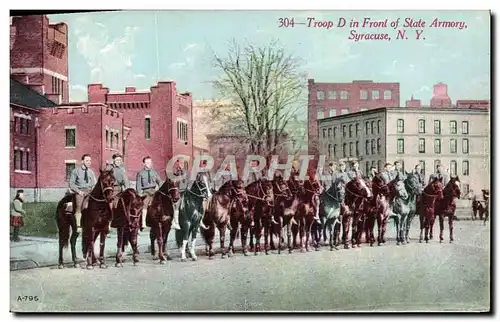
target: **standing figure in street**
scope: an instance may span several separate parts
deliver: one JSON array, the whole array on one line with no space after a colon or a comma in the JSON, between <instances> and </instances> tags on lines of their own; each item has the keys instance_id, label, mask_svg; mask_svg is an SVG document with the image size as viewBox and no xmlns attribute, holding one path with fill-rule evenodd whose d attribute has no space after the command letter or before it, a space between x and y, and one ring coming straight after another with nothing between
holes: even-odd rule
<instances>
[{"instance_id":1,"label":"standing figure in street","mask_svg":"<svg viewBox=\"0 0 500 322\"><path fill-rule=\"evenodd\" d=\"M24 222L23 217L26 213L23 208L24 198L24 190L17 190L15 198L13 199L13 203L11 209L11 213L10 224L13 228L13 232L11 241L18 242L19 240L19 230L24 226Z\"/></svg>"},{"instance_id":2,"label":"standing figure in street","mask_svg":"<svg viewBox=\"0 0 500 322\"><path fill-rule=\"evenodd\" d=\"M152 167L153 166L151 156L146 156L142 159L144 167L136 174L136 191L139 196L145 196L142 212L141 231L146 227L146 218L148 206L149 206L157 189L157 185L159 187L163 184L159 175ZM176 223L174 218L172 226L175 228ZM178 222L177 225L178 228Z\"/></svg>"},{"instance_id":3,"label":"standing figure in street","mask_svg":"<svg viewBox=\"0 0 500 322\"><path fill-rule=\"evenodd\" d=\"M377 168L375 166L371 166L370 169L370 173L369 171L368 177L370 181L374 179L373 178L378 174Z\"/></svg>"},{"instance_id":4,"label":"standing figure in street","mask_svg":"<svg viewBox=\"0 0 500 322\"><path fill-rule=\"evenodd\" d=\"M404 170L402 169L402 165L400 161L395 161L394 164L394 169L392 172L391 176L391 180L392 180L398 177L399 174L399 180L402 181L406 180L406 174Z\"/></svg>"},{"instance_id":5,"label":"standing figure in street","mask_svg":"<svg viewBox=\"0 0 500 322\"><path fill-rule=\"evenodd\" d=\"M81 233L82 230L81 225L82 210L86 205L88 201L87 195L91 192L97 181L94 173L92 169L90 169L91 163L91 158L90 154L84 154L81 158L82 163L80 167L74 169L71 174L69 182L69 187L72 192L75 193L74 203L75 215L77 227L77 232Z\"/></svg>"},{"instance_id":6,"label":"standing figure in street","mask_svg":"<svg viewBox=\"0 0 500 322\"><path fill-rule=\"evenodd\" d=\"M353 161L351 165L351 169L348 173L350 181L351 180L357 177L361 178L364 176L359 168L359 162L357 161Z\"/></svg>"},{"instance_id":7,"label":"standing figure in street","mask_svg":"<svg viewBox=\"0 0 500 322\"><path fill-rule=\"evenodd\" d=\"M438 179L443 178L443 186L447 186L445 185L449 182L450 178L449 174L444 170L444 166L442 164L438 164L436 167L436 172L430 175L428 184L430 184L433 180L437 178Z\"/></svg>"},{"instance_id":8,"label":"standing figure in street","mask_svg":"<svg viewBox=\"0 0 500 322\"><path fill-rule=\"evenodd\" d=\"M385 184L388 184L392 179L393 181L392 172L392 164L390 163L386 163L382 172L381 173L383 180L384 178Z\"/></svg>"}]
</instances>

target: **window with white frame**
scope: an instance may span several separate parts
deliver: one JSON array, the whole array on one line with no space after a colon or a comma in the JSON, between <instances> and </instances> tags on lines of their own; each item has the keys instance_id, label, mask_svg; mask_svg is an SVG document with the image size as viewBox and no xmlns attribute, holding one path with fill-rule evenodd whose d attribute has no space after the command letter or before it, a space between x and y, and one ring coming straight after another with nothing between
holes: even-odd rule
<instances>
[{"instance_id":1,"label":"window with white frame","mask_svg":"<svg viewBox=\"0 0 500 322\"><path fill-rule=\"evenodd\" d=\"M317 119L319 120L324 118L324 111L318 111L317 114Z\"/></svg>"},{"instance_id":2,"label":"window with white frame","mask_svg":"<svg viewBox=\"0 0 500 322\"><path fill-rule=\"evenodd\" d=\"M348 100L349 98L349 94L347 90L342 90L341 93L341 100Z\"/></svg>"},{"instance_id":3,"label":"window with white frame","mask_svg":"<svg viewBox=\"0 0 500 322\"><path fill-rule=\"evenodd\" d=\"M468 154L469 152L469 140L467 139L463 139L462 142L462 153L464 154Z\"/></svg>"},{"instance_id":4,"label":"window with white frame","mask_svg":"<svg viewBox=\"0 0 500 322\"><path fill-rule=\"evenodd\" d=\"M425 140L424 138L420 138L419 141L419 153L425 153Z\"/></svg>"},{"instance_id":5,"label":"window with white frame","mask_svg":"<svg viewBox=\"0 0 500 322\"><path fill-rule=\"evenodd\" d=\"M342 108L341 111L341 115L349 114L349 108Z\"/></svg>"},{"instance_id":6,"label":"window with white frame","mask_svg":"<svg viewBox=\"0 0 500 322\"><path fill-rule=\"evenodd\" d=\"M392 98L392 92L389 90L385 90L384 93L384 100L391 100Z\"/></svg>"},{"instance_id":7,"label":"window with white frame","mask_svg":"<svg viewBox=\"0 0 500 322\"><path fill-rule=\"evenodd\" d=\"M404 139L397 139L397 153L399 154L403 154L404 152Z\"/></svg>"},{"instance_id":8,"label":"window with white frame","mask_svg":"<svg viewBox=\"0 0 500 322\"><path fill-rule=\"evenodd\" d=\"M322 90L318 90L317 93L317 99L320 100L324 100L324 92Z\"/></svg>"},{"instance_id":9,"label":"window with white frame","mask_svg":"<svg viewBox=\"0 0 500 322\"><path fill-rule=\"evenodd\" d=\"M328 93L328 98L329 100L333 100L337 99L337 92L334 90L329 90Z\"/></svg>"},{"instance_id":10,"label":"window with white frame","mask_svg":"<svg viewBox=\"0 0 500 322\"><path fill-rule=\"evenodd\" d=\"M360 99L363 100L368 100L368 94L367 90L360 90Z\"/></svg>"},{"instance_id":11,"label":"window with white frame","mask_svg":"<svg viewBox=\"0 0 500 322\"><path fill-rule=\"evenodd\" d=\"M377 100L380 99L380 94L379 90L373 90L372 93L372 98L373 100Z\"/></svg>"},{"instance_id":12,"label":"window with white frame","mask_svg":"<svg viewBox=\"0 0 500 322\"><path fill-rule=\"evenodd\" d=\"M465 160L462 163L462 165L463 175L468 176L469 174L469 161Z\"/></svg>"},{"instance_id":13,"label":"window with white frame","mask_svg":"<svg viewBox=\"0 0 500 322\"><path fill-rule=\"evenodd\" d=\"M337 116L337 110L335 109L330 109L329 112L329 117L333 117Z\"/></svg>"}]
</instances>

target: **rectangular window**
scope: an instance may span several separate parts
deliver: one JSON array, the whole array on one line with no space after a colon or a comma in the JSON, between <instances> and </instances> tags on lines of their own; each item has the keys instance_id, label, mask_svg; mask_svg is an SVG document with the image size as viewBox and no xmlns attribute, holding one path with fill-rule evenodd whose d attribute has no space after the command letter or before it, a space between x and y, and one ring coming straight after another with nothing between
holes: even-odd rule
<instances>
[{"instance_id":1,"label":"rectangular window","mask_svg":"<svg viewBox=\"0 0 500 322\"><path fill-rule=\"evenodd\" d=\"M360 90L360 99L363 100L367 100L368 98L368 92L365 90Z\"/></svg>"},{"instance_id":2,"label":"rectangular window","mask_svg":"<svg viewBox=\"0 0 500 322\"><path fill-rule=\"evenodd\" d=\"M462 142L462 153L464 154L468 154L469 152L469 146L468 142L469 143L468 139L463 139Z\"/></svg>"},{"instance_id":3,"label":"rectangular window","mask_svg":"<svg viewBox=\"0 0 500 322\"><path fill-rule=\"evenodd\" d=\"M434 142L434 153L439 154L441 153L441 140L439 139L435 139Z\"/></svg>"},{"instance_id":4,"label":"rectangular window","mask_svg":"<svg viewBox=\"0 0 500 322\"><path fill-rule=\"evenodd\" d=\"M375 121L372 121L371 124L371 133L372 135L375 134Z\"/></svg>"},{"instance_id":5,"label":"rectangular window","mask_svg":"<svg viewBox=\"0 0 500 322\"><path fill-rule=\"evenodd\" d=\"M320 90L318 90L317 93L317 100L324 100L324 92Z\"/></svg>"},{"instance_id":6,"label":"rectangular window","mask_svg":"<svg viewBox=\"0 0 500 322\"><path fill-rule=\"evenodd\" d=\"M341 93L341 100L348 100L348 97L349 95L347 90L342 90Z\"/></svg>"},{"instance_id":7,"label":"rectangular window","mask_svg":"<svg viewBox=\"0 0 500 322\"><path fill-rule=\"evenodd\" d=\"M116 149L119 149L119 136L118 132L116 133L115 134L115 139Z\"/></svg>"},{"instance_id":8,"label":"rectangular window","mask_svg":"<svg viewBox=\"0 0 500 322\"><path fill-rule=\"evenodd\" d=\"M323 134L323 138L326 138L327 129L324 128L322 132Z\"/></svg>"},{"instance_id":9,"label":"rectangular window","mask_svg":"<svg viewBox=\"0 0 500 322\"><path fill-rule=\"evenodd\" d=\"M354 156L353 142L350 142L349 145L349 155L350 157Z\"/></svg>"},{"instance_id":10,"label":"rectangular window","mask_svg":"<svg viewBox=\"0 0 500 322\"><path fill-rule=\"evenodd\" d=\"M145 139L147 140L151 139L151 119L149 118L145 118Z\"/></svg>"},{"instance_id":11,"label":"rectangular window","mask_svg":"<svg viewBox=\"0 0 500 322\"><path fill-rule=\"evenodd\" d=\"M337 154L337 144L334 144L333 149L333 157L336 158Z\"/></svg>"},{"instance_id":12,"label":"rectangular window","mask_svg":"<svg viewBox=\"0 0 500 322\"><path fill-rule=\"evenodd\" d=\"M31 152L27 151L25 153L25 166L23 170L30 171L31 171L31 164L30 153Z\"/></svg>"},{"instance_id":13,"label":"rectangular window","mask_svg":"<svg viewBox=\"0 0 500 322\"><path fill-rule=\"evenodd\" d=\"M379 137L377 140L377 154L380 154L381 152L381 140Z\"/></svg>"},{"instance_id":14,"label":"rectangular window","mask_svg":"<svg viewBox=\"0 0 500 322\"><path fill-rule=\"evenodd\" d=\"M450 134L457 134L457 122L455 121L450 121Z\"/></svg>"},{"instance_id":15,"label":"rectangular window","mask_svg":"<svg viewBox=\"0 0 500 322\"><path fill-rule=\"evenodd\" d=\"M382 171L382 162L383 161L379 160L377 162L377 171L380 171L378 172Z\"/></svg>"},{"instance_id":16,"label":"rectangular window","mask_svg":"<svg viewBox=\"0 0 500 322\"><path fill-rule=\"evenodd\" d=\"M421 133L425 133L425 120L421 119L418 122L418 132Z\"/></svg>"},{"instance_id":17,"label":"rectangular window","mask_svg":"<svg viewBox=\"0 0 500 322\"><path fill-rule=\"evenodd\" d=\"M333 136L335 139L337 135L337 127L334 127Z\"/></svg>"},{"instance_id":18,"label":"rectangular window","mask_svg":"<svg viewBox=\"0 0 500 322\"><path fill-rule=\"evenodd\" d=\"M442 162L438 159L437 159L435 160L434 161L434 169L437 169L438 165L442 164L440 163Z\"/></svg>"},{"instance_id":19,"label":"rectangular window","mask_svg":"<svg viewBox=\"0 0 500 322\"><path fill-rule=\"evenodd\" d=\"M469 184L462 184L462 186L461 191L463 195L465 195L469 194L469 189L470 191Z\"/></svg>"},{"instance_id":20,"label":"rectangular window","mask_svg":"<svg viewBox=\"0 0 500 322\"><path fill-rule=\"evenodd\" d=\"M451 139L450 142L450 153L457 153L457 143L456 139Z\"/></svg>"},{"instance_id":21,"label":"rectangular window","mask_svg":"<svg viewBox=\"0 0 500 322\"><path fill-rule=\"evenodd\" d=\"M328 144L328 157L331 158L331 153L332 145L330 144Z\"/></svg>"},{"instance_id":22,"label":"rectangular window","mask_svg":"<svg viewBox=\"0 0 500 322\"><path fill-rule=\"evenodd\" d=\"M425 165L426 165L424 160L420 160L419 163L421 170L423 175L425 175Z\"/></svg>"},{"instance_id":23,"label":"rectangular window","mask_svg":"<svg viewBox=\"0 0 500 322\"><path fill-rule=\"evenodd\" d=\"M462 134L468 134L469 132L469 122L467 121L463 121L462 124Z\"/></svg>"},{"instance_id":24,"label":"rectangular window","mask_svg":"<svg viewBox=\"0 0 500 322\"><path fill-rule=\"evenodd\" d=\"M66 130L65 128L66 138L66 147L76 147L76 129L74 128L67 128Z\"/></svg>"},{"instance_id":25,"label":"rectangular window","mask_svg":"<svg viewBox=\"0 0 500 322\"><path fill-rule=\"evenodd\" d=\"M341 115L349 114L349 108L342 108L341 111Z\"/></svg>"},{"instance_id":26,"label":"rectangular window","mask_svg":"<svg viewBox=\"0 0 500 322\"><path fill-rule=\"evenodd\" d=\"M370 141L368 140L366 140L365 145L365 154L368 155L369 155L369 149Z\"/></svg>"},{"instance_id":27,"label":"rectangular window","mask_svg":"<svg viewBox=\"0 0 500 322\"><path fill-rule=\"evenodd\" d=\"M14 169L17 170L21 170L22 164L21 165L21 160L22 156L21 155L22 151L18 150L15 150L14 153Z\"/></svg>"},{"instance_id":28,"label":"rectangular window","mask_svg":"<svg viewBox=\"0 0 500 322\"><path fill-rule=\"evenodd\" d=\"M356 123L355 126L355 133L356 137L359 136L359 123Z\"/></svg>"},{"instance_id":29,"label":"rectangular window","mask_svg":"<svg viewBox=\"0 0 500 322\"><path fill-rule=\"evenodd\" d=\"M424 138L420 138L419 141L419 153L425 153L425 140Z\"/></svg>"},{"instance_id":30,"label":"rectangular window","mask_svg":"<svg viewBox=\"0 0 500 322\"><path fill-rule=\"evenodd\" d=\"M359 156L360 152L359 154L359 141L356 141L355 144L355 148L356 156Z\"/></svg>"},{"instance_id":31,"label":"rectangular window","mask_svg":"<svg viewBox=\"0 0 500 322\"><path fill-rule=\"evenodd\" d=\"M375 147L376 149L375 145L375 141L373 138L371 141L371 153L372 155L375 154Z\"/></svg>"},{"instance_id":32,"label":"rectangular window","mask_svg":"<svg viewBox=\"0 0 500 322\"><path fill-rule=\"evenodd\" d=\"M347 157L347 150L346 152L347 148L347 144L345 143L343 143L343 156L344 158Z\"/></svg>"},{"instance_id":33,"label":"rectangular window","mask_svg":"<svg viewBox=\"0 0 500 322\"><path fill-rule=\"evenodd\" d=\"M368 174L369 172L369 161L366 161L365 164L365 173Z\"/></svg>"},{"instance_id":34,"label":"rectangular window","mask_svg":"<svg viewBox=\"0 0 500 322\"><path fill-rule=\"evenodd\" d=\"M434 133L437 134L441 134L441 124L440 120L435 120L434 123Z\"/></svg>"},{"instance_id":35,"label":"rectangular window","mask_svg":"<svg viewBox=\"0 0 500 322\"><path fill-rule=\"evenodd\" d=\"M329 90L331 91L328 91L328 98L329 100L333 100L337 99L337 92L333 90Z\"/></svg>"},{"instance_id":36,"label":"rectangular window","mask_svg":"<svg viewBox=\"0 0 500 322\"><path fill-rule=\"evenodd\" d=\"M332 128L329 128L328 131L328 137L329 139L332 135Z\"/></svg>"},{"instance_id":37,"label":"rectangular window","mask_svg":"<svg viewBox=\"0 0 500 322\"><path fill-rule=\"evenodd\" d=\"M468 176L469 174L469 161L463 161L462 165L463 175Z\"/></svg>"},{"instance_id":38,"label":"rectangular window","mask_svg":"<svg viewBox=\"0 0 500 322\"><path fill-rule=\"evenodd\" d=\"M397 139L397 153L399 154L403 154L404 152L404 139Z\"/></svg>"},{"instance_id":39,"label":"rectangular window","mask_svg":"<svg viewBox=\"0 0 500 322\"><path fill-rule=\"evenodd\" d=\"M329 112L329 117L333 117L337 116L337 110L335 109L330 109Z\"/></svg>"},{"instance_id":40,"label":"rectangular window","mask_svg":"<svg viewBox=\"0 0 500 322\"><path fill-rule=\"evenodd\" d=\"M343 130L343 137L345 138L347 135L347 126L345 125L344 124L342 128Z\"/></svg>"},{"instance_id":41,"label":"rectangular window","mask_svg":"<svg viewBox=\"0 0 500 322\"><path fill-rule=\"evenodd\" d=\"M24 118L20 118L20 124L19 133L22 134L26 135L29 134L28 127L29 129L29 120Z\"/></svg>"},{"instance_id":42,"label":"rectangular window","mask_svg":"<svg viewBox=\"0 0 500 322\"><path fill-rule=\"evenodd\" d=\"M353 134L353 125L351 125L353 124L349 125L349 138L351 138Z\"/></svg>"},{"instance_id":43,"label":"rectangular window","mask_svg":"<svg viewBox=\"0 0 500 322\"><path fill-rule=\"evenodd\" d=\"M317 119L319 120L324 118L324 111L318 111L317 114Z\"/></svg>"},{"instance_id":44,"label":"rectangular window","mask_svg":"<svg viewBox=\"0 0 500 322\"><path fill-rule=\"evenodd\" d=\"M380 134L381 124L381 120L378 120L377 123L377 134Z\"/></svg>"},{"instance_id":45,"label":"rectangular window","mask_svg":"<svg viewBox=\"0 0 500 322\"><path fill-rule=\"evenodd\" d=\"M373 90L372 93L372 99L374 100L378 100L380 98L380 94L379 90Z\"/></svg>"},{"instance_id":46,"label":"rectangular window","mask_svg":"<svg viewBox=\"0 0 500 322\"><path fill-rule=\"evenodd\" d=\"M453 159L450 163L450 175L454 177L457 175L457 162L454 160Z\"/></svg>"},{"instance_id":47,"label":"rectangular window","mask_svg":"<svg viewBox=\"0 0 500 322\"><path fill-rule=\"evenodd\" d=\"M109 130L106 129L105 131L105 135L106 147L110 148L108 147L110 147L109 140Z\"/></svg>"},{"instance_id":48,"label":"rectangular window","mask_svg":"<svg viewBox=\"0 0 500 322\"><path fill-rule=\"evenodd\" d=\"M369 124L371 124L367 121L366 123L365 121L365 135L368 135L370 131L369 128Z\"/></svg>"},{"instance_id":49,"label":"rectangular window","mask_svg":"<svg viewBox=\"0 0 500 322\"><path fill-rule=\"evenodd\" d=\"M71 176L72 171L75 169L76 165L75 163L66 163L65 165L66 177L66 181L69 181Z\"/></svg>"},{"instance_id":50,"label":"rectangular window","mask_svg":"<svg viewBox=\"0 0 500 322\"><path fill-rule=\"evenodd\" d=\"M404 133L404 120L402 119L398 119L397 122L397 133Z\"/></svg>"},{"instance_id":51,"label":"rectangular window","mask_svg":"<svg viewBox=\"0 0 500 322\"><path fill-rule=\"evenodd\" d=\"M384 93L384 100L391 100L392 98L392 92L389 90L385 90Z\"/></svg>"}]
</instances>

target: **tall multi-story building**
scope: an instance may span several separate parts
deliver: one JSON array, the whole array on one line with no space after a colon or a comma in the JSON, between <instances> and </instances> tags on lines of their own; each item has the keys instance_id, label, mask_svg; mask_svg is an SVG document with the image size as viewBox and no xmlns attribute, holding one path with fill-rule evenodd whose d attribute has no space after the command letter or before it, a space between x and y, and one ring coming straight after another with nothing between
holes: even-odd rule
<instances>
[{"instance_id":1,"label":"tall multi-story building","mask_svg":"<svg viewBox=\"0 0 500 322\"><path fill-rule=\"evenodd\" d=\"M317 83L312 79L308 79L308 148L310 154L316 154L318 151L317 147L318 143L318 120L326 118L369 110L381 107L395 107L400 106L400 87L399 83L388 83L374 82L370 80L357 80L350 83Z\"/></svg>"},{"instance_id":2,"label":"tall multi-story building","mask_svg":"<svg viewBox=\"0 0 500 322\"><path fill-rule=\"evenodd\" d=\"M476 192L490 187L490 117L489 110L484 108L432 108L428 107L412 108L399 108L380 108L322 119L318 123L320 138L320 153L327 156L330 160L341 161L358 160L363 171L367 173L371 166L382 168L386 162L400 161L406 171L411 171L418 163L424 172L427 180L435 170L438 164L442 164L452 176L458 175L462 184L462 191L465 195L471 188Z\"/></svg>"}]
</instances>

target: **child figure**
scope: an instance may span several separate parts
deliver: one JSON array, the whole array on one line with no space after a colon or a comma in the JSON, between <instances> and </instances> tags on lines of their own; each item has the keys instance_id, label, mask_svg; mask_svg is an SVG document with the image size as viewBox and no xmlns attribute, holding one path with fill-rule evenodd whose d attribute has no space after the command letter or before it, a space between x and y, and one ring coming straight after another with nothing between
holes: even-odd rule
<instances>
[{"instance_id":1,"label":"child figure","mask_svg":"<svg viewBox=\"0 0 500 322\"><path fill-rule=\"evenodd\" d=\"M18 242L19 240L19 229L24 226L23 216L26 212L22 207L24 201L23 190L17 190L16 195L13 201L13 205L11 209L11 217L10 221L13 228L13 235L11 241Z\"/></svg>"}]
</instances>

